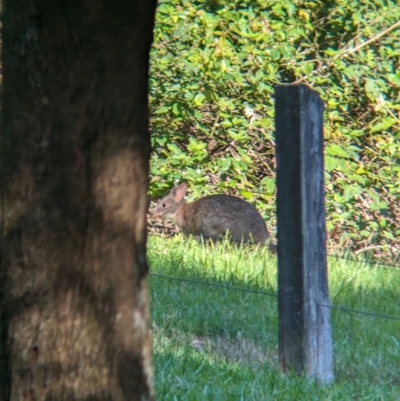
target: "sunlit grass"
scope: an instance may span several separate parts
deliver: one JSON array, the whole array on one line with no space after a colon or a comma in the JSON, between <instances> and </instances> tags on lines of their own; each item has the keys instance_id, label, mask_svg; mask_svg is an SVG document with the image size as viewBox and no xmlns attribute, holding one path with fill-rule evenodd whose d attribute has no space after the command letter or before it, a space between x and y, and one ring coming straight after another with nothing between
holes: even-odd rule
<instances>
[{"instance_id":1,"label":"sunlit grass","mask_svg":"<svg viewBox=\"0 0 400 401\"><path fill-rule=\"evenodd\" d=\"M263 248L241 249L224 244L216 246L206 246L177 237L169 240L152 237L149 242L149 257L151 269L152 319L157 397L163 400L350 400L400 400L400 321L360 315L332 309L336 381L332 386L320 387L295 374L283 375L279 372L278 354L276 258ZM400 317L400 270L330 258L328 265L330 293L332 305ZM215 286L202 285L196 281L212 282ZM164 276L179 278L187 281L170 280Z\"/></svg>"}]
</instances>

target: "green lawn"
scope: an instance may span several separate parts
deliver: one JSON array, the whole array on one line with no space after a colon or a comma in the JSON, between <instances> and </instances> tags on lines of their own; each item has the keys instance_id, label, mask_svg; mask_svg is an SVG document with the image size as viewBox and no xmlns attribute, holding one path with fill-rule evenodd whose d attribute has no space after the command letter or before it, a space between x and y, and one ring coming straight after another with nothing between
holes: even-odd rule
<instances>
[{"instance_id":1,"label":"green lawn","mask_svg":"<svg viewBox=\"0 0 400 401\"><path fill-rule=\"evenodd\" d=\"M400 400L400 321L391 320L332 310L332 316L336 382L329 387L320 387L294 374L283 375L279 372L278 359L276 279L276 259L263 248L238 250L227 245L208 247L181 238L167 239L153 237L149 239L148 253L152 274L150 278L156 388L158 400L227 400L341 400ZM333 305L400 317L400 270L328 258L330 294ZM207 281L216 285L210 286L184 280ZM161 276L173 276L182 280L171 280ZM241 287L254 292L241 291Z\"/></svg>"}]
</instances>

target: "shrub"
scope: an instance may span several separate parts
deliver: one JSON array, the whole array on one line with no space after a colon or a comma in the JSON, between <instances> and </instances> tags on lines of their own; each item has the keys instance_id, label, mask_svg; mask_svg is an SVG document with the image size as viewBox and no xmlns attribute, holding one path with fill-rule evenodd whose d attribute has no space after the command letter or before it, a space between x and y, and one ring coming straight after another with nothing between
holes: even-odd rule
<instances>
[{"instance_id":1,"label":"shrub","mask_svg":"<svg viewBox=\"0 0 400 401\"><path fill-rule=\"evenodd\" d=\"M165 1L159 0L151 63L152 155L150 196L156 200L178 181L187 181L195 197L209 193L221 192L239 195L255 204L273 227L275 223L274 118L273 86L280 83L305 82L319 92L325 103L325 156L327 203L327 224L329 231L335 226L334 243L354 250L373 245L378 253L392 250L400 245L400 8L394 1L368 0L348 0L316 1L295 0Z\"/></svg>"}]
</instances>

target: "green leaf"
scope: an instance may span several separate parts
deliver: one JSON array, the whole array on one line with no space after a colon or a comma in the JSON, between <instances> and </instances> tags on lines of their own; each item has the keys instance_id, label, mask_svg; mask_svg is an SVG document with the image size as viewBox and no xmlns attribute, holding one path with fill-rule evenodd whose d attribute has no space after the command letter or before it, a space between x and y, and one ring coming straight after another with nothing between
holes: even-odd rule
<instances>
[{"instance_id":1,"label":"green leaf","mask_svg":"<svg viewBox=\"0 0 400 401\"><path fill-rule=\"evenodd\" d=\"M329 155L330 156L339 156L343 158L350 158L350 156L340 145L336 144L332 143L334 144L329 144L325 149L325 154Z\"/></svg>"},{"instance_id":2,"label":"green leaf","mask_svg":"<svg viewBox=\"0 0 400 401\"><path fill-rule=\"evenodd\" d=\"M252 125L257 126L259 126L265 128L270 127L272 124L270 119L260 119L262 120L257 120L252 123Z\"/></svg>"},{"instance_id":3,"label":"green leaf","mask_svg":"<svg viewBox=\"0 0 400 401\"><path fill-rule=\"evenodd\" d=\"M280 51L278 50L280 49L275 48L273 49L271 49L270 53L271 59L275 61L280 59L281 55Z\"/></svg>"},{"instance_id":4,"label":"green leaf","mask_svg":"<svg viewBox=\"0 0 400 401\"><path fill-rule=\"evenodd\" d=\"M164 114L170 111L171 110L170 107L163 106L156 110L155 111L156 114Z\"/></svg>"},{"instance_id":5,"label":"green leaf","mask_svg":"<svg viewBox=\"0 0 400 401\"><path fill-rule=\"evenodd\" d=\"M240 191L241 194L244 199L248 200L252 200L253 198L253 194L251 192L247 191Z\"/></svg>"},{"instance_id":6,"label":"green leaf","mask_svg":"<svg viewBox=\"0 0 400 401\"><path fill-rule=\"evenodd\" d=\"M303 70L306 75L308 75L312 73L314 69L314 64L310 62L308 62L303 65Z\"/></svg>"},{"instance_id":7,"label":"green leaf","mask_svg":"<svg viewBox=\"0 0 400 401\"><path fill-rule=\"evenodd\" d=\"M370 131L373 133L379 131L384 131L390 128L398 122L398 120L392 117L386 117L380 122L371 127Z\"/></svg>"}]
</instances>

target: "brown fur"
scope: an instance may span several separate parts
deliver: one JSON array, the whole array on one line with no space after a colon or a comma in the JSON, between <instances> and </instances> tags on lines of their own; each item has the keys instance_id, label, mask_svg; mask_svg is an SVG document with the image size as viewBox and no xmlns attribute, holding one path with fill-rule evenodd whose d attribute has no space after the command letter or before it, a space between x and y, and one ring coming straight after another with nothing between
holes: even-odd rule
<instances>
[{"instance_id":1,"label":"brown fur","mask_svg":"<svg viewBox=\"0 0 400 401\"><path fill-rule=\"evenodd\" d=\"M259 212L249 203L240 198L222 194L206 196L196 200L191 203L186 203L185 198L187 190L186 184L181 184L173 188L169 194L160 200L152 212L153 217L164 217L170 219L180 228L182 232L189 235L200 236L206 239L218 240L228 234L228 238L233 242L238 243L242 242L247 243L264 244L269 243L271 250L276 248L270 241L270 237L264 221Z\"/></svg>"}]
</instances>

